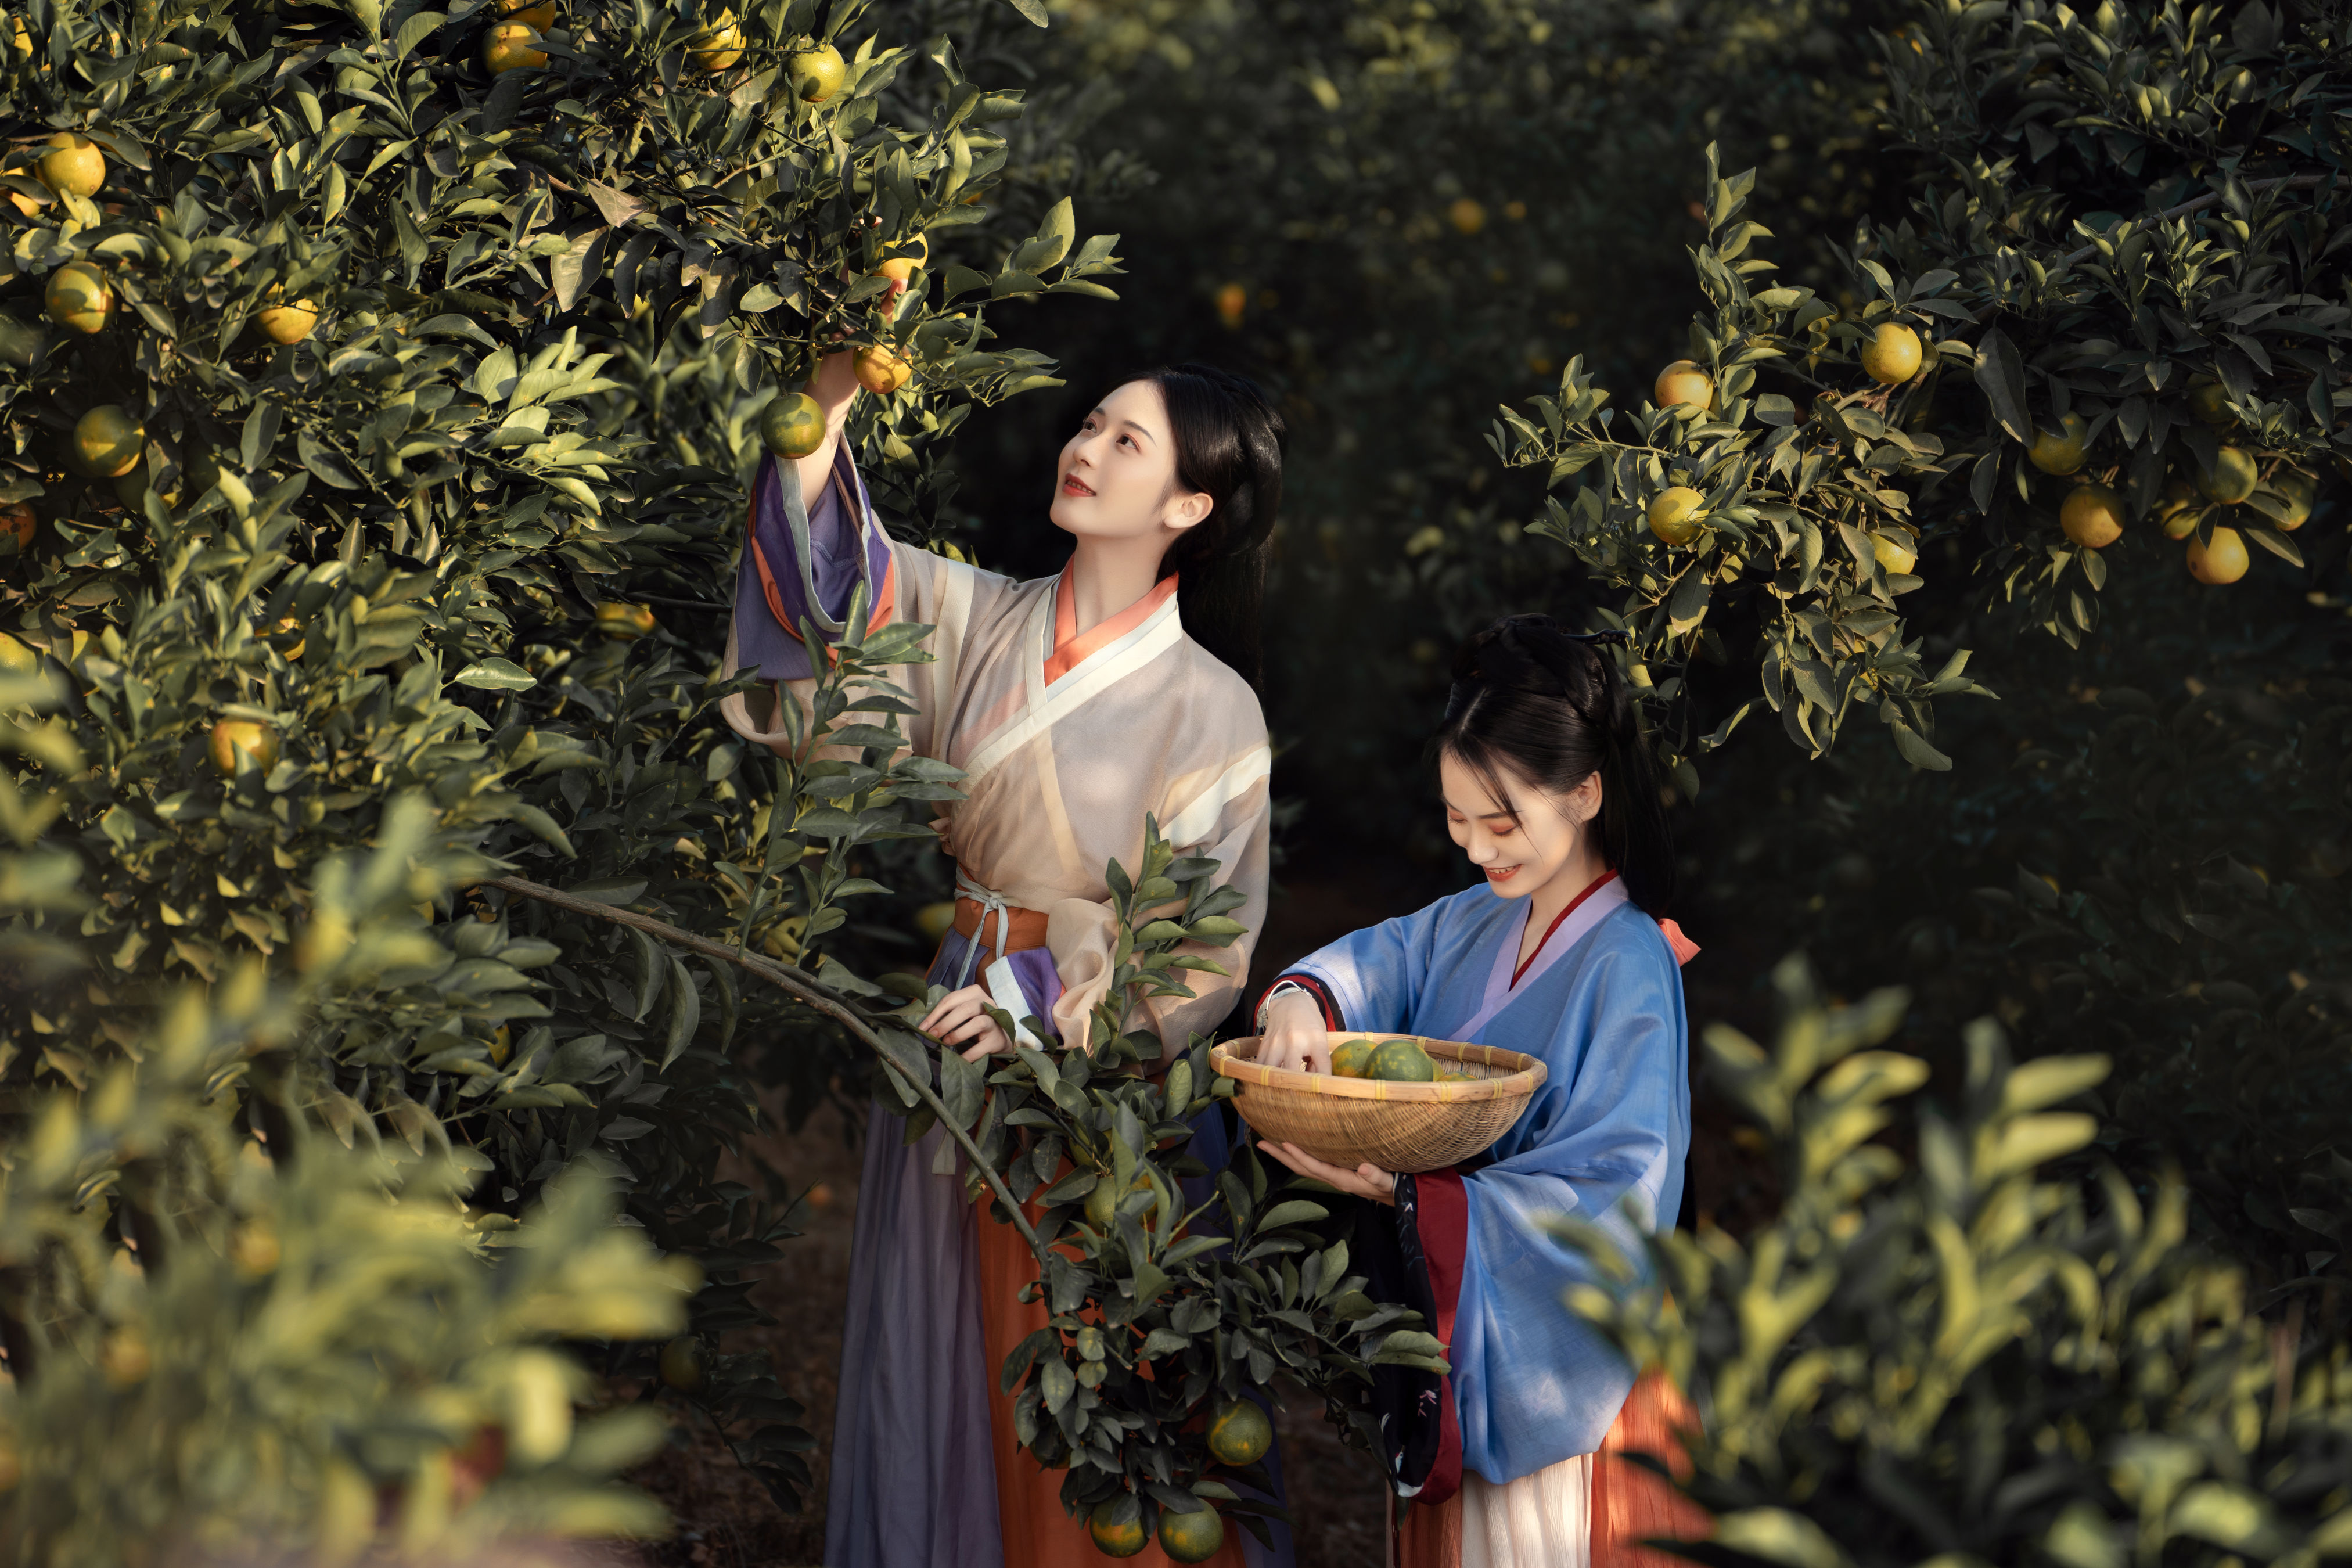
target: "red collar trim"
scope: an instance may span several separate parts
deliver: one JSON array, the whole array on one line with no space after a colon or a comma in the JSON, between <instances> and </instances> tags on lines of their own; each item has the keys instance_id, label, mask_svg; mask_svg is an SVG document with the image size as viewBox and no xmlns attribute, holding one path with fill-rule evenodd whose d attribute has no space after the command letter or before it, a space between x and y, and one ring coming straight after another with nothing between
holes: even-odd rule
<instances>
[{"instance_id":1,"label":"red collar trim","mask_svg":"<svg viewBox=\"0 0 2352 1568\"><path fill-rule=\"evenodd\" d=\"M1043 668L1047 685L1072 670L1090 656L1137 627L1178 591L1178 576L1172 574L1161 579L1142 598L1080 635L1076 630L1073 576L1074 562L1064 568L1055 589L1055 647Z\"/></svg>"},{"instance_id":2,"label":"red collar trim","mask_svg":"<svg viewBox=\"0 0 2352 1568\"><path fill-rule=\"evenodd\" d=\"M1515 968L1510 984L1515 988L1529 966L1541 952L1558 929L1582 903L1617 877L1617 871L1612 869L1605 872L1577 895L1555 918L1538 942Z\"/></svg>"}]
</instances>

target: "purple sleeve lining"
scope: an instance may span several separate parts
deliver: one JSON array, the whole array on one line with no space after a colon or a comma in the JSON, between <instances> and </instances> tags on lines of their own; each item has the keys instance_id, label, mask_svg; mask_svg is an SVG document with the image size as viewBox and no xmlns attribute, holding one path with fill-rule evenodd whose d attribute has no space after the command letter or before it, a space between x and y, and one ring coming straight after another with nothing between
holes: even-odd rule
<instances>
[{"instance_id":1,"label":"purple sleeve lining","mask_svg":"<svg viewBox=\"0 0 2352 1568\"><path fill-rule=\"evenodd\" d=\"M809 651L774 616L763 591L753 550L765 556L787 616L798 621L807 610L773 456L763 458L754 485L751 537L746 541L734 600L738 668L773 681L808 679L814 673ZM812 567L823 612L836 621L844 616L859 577L856 533L835 484L828 483L809 508Z\"/></svg>"}]
</instances>

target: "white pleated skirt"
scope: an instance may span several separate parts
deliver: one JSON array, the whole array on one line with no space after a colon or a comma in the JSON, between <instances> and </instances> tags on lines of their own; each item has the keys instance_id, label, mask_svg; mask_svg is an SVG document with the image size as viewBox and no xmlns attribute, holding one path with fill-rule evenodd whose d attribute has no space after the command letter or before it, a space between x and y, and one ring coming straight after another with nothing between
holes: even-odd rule
<instances>
[{"instance_id":1,"label":"white pleated skirt","mask_svg":"<svg viewBox=\"0 0 2352 1568\"><path fill-rule=\"evenodd\" d=\"M1593 1455L1570 1458L1517 1480L1498 1485L1488 1483L1473 1470L1464 1474L1461 1488L1461 1568L1589 1568L1591 1558L1591 1509Z\"/></svg>"}]
</instances>

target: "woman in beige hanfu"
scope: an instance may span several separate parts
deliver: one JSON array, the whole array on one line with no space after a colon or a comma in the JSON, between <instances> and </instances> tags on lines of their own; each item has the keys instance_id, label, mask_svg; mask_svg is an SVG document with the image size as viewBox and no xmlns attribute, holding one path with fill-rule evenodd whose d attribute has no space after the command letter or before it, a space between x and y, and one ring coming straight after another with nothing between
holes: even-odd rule
<instances>
[{"instance_id":1,"label":"woman in beige hanfu","mask_svg":"<svg viewBox=\"0 0 2352 1568\"><path fill-rule=\"evenodd\" d=\"M1011 1048L982 1005L1076 1034L1108 986L1113 926L1106 862L1137 865L1147 812L1179 853L1212 857L1247 901L1233 914L1255 932L1266 910L1269 746L1254 682L1265 544L1279 497L1281 422L1252 384L1210 367L1184 364L1121 384L1091 411L1060 454L1051 518L1076 544L1059 575L1021 583L888 538L839 437L856 390L847 353L826 359L809 389L828 415L825 444L798 462L761 464L726 652L726 674L756 669L770 684L723 707L737 731L781 751L790 746L776 705L807 690L814 668L803 628L837 637L862 586L872 624L930 624L932 662L893 670L919 710L905 720L912 749L964 771L947 835L958 866L957 918L929 972L951 990L923 1026L973 1057ZM875 1104L859 1190L828 1506L826 1563L834 1568L1082 1568L1098 1556L1059 1502L1059 1479L1020 1448L996 1370L1045 1314L1015 1300L1035 1268L1016 1233L970 1204L941 1131L903 1147L895 1105ZM1248 969L1249 937L1211 955L1229 973L1189 975L1197 996L1150 1005L1168 1050L1225 1017ZM1215 1563L1286 1561L1235 1531ZM1213 1112L1192 1147L1214 1170L1223 1163L1222 1122Z\"/></svg>"}]
</instances>

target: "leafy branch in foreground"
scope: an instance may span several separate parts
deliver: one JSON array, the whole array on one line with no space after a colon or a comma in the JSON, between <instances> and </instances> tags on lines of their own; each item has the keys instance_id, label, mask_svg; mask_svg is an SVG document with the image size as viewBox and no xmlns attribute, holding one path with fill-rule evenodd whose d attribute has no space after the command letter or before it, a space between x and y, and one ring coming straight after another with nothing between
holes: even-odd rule
<instances>
[{"instance_id":1,"label":"leafy branch in foreground","mask_svg":"<svg viewBox=\"0 0 2352 1568\"><path fill-rule=\"evenodd\" d=\"M1887 990L1850 1007L1824 1005L1800 959L1778 970L1785 1018L1770 1052L1720 1025L1706 1034L1711 1075L1771 1139L1784 1184L1782 1212L1743 1243L1712 1227L1655 1238L1656 1281L1620 1294L1580 1289L1570 1306L1612 1333L1631 1356L1711 1395L1705 1429L1686 1435L1696 1469L1686 1489L1716 1516L1711 1555L1805 1568L2045 1562L2069 1568L2261 1562L2305 1567L2352 1550L2352 1392L2340 1349L2305 1348L2299 1305L2269 1322L2247 1309L2245 1275L2185 1244L2187 1190L2173 1177L2137 1191L2105 1163L2078 1157L2100 1134L2094 1116L2058 1108L2106 1077L2104 1056L2050 1057L2015 1067L1995 1024L1973 1026L1958 1112L1893 1108L1929 1079L1924 1061L1874 1047L1900 1025L1908 998ZM1599 1231L1578 1226L1576 1237L1632 1280ZM1879 1135L1896 1127L1916 1137L1916 1169Z\"/></svg>"}]
</instances>

